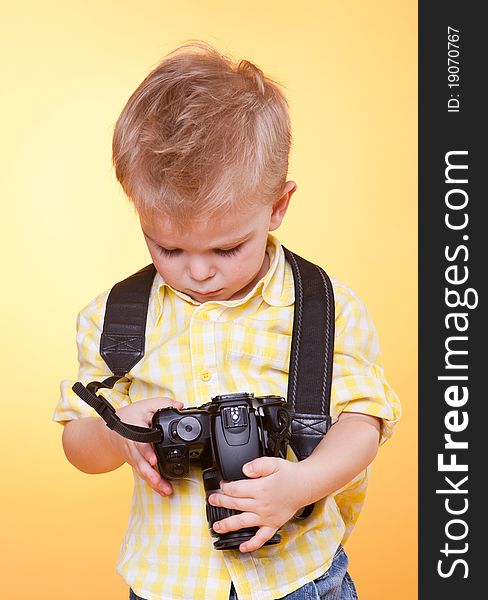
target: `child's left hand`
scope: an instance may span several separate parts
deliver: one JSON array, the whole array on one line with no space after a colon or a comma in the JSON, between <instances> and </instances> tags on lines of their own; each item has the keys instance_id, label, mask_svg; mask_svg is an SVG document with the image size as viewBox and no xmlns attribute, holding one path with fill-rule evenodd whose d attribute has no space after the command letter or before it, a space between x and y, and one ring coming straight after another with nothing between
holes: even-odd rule
<instances>
[{"instance_id":1,"label":"child's left hand","mask_svg":"<svg viewBox=\"0 0 488 600\"><path fill-rule=\"evenodd\" d=\"M243 471L249 479L245 479L221 483L221 493L212 493L207 500L213 505L242 511L242 514L232 516L217 522L213 526L214 530L220 534L248 527L260 527L250 540L241 544L239 548L241 552L253 551L259 548L275 534L277 530L293 516L299 509L308 504L307 484L303 463L297 463L274 457L261 457L243 465Z\"/></svg>"}]
</instances>

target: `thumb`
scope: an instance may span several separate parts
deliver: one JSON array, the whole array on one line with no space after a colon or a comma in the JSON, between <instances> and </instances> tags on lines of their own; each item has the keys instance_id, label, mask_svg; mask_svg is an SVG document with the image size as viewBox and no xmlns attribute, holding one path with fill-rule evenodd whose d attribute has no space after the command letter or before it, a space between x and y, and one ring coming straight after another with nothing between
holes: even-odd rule
<instances>
[{"instance_id":1,"label":"thumb","mask_svg":"<svg viewBox=\"0 0 488 600\"><path fill-rule=\"evenodd\" d=\"M255 478L269 475L275 472L278 468L278 464L275 458L271 457L261 457L245 464L242 469L243 473L248 477Z\"/></svg>"}]
</instances>

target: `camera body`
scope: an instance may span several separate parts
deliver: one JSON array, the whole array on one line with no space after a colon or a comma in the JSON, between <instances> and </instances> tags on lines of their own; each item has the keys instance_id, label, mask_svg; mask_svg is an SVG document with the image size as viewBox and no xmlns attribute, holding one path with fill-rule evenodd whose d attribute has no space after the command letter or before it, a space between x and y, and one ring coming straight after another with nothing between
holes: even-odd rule
<instances>
[{"instance_id":1,"label":"camera body","mask_svg":"<svg viewBox=\"0 0 488 600\"><path fill-rule=\"evenodd\" d=\"M220 482L246 478L242 471L243 464L262 456L278 456L285 459L293 415L284 398L272 395L255 397L251 392L214 396L210 402L199 407L186 409L164 408L155 412L152 425L162 430L162 441L154 444L161 476L168 479L182 477L188 474L191 461L198 461L201 466L206 497L220 489ZM207 501L206 506L210 532L217 540L213 543L216 549L237 548L240 544L253 536L257 528L250 528L219 535L212 528L215 521L240 512L234 510L211 506ZM282 538L277 534L266 543L277 543Z\"/></svg>"}]
</instances>

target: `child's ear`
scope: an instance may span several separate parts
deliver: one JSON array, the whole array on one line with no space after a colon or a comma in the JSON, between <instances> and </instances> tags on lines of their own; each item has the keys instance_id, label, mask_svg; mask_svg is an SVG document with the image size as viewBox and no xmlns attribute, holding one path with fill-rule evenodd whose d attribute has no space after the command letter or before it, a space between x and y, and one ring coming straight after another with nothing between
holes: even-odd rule
<instances>
[{"instance_id":1,"label":"child's ear","mask_svg":"<svg viewBox=\"0 0 488 600\"><path fill-rule=\"evenodd\" d=\"M279 227L285 215L288 208L291 197L297 188L297 184L293 181L287 181L284 187L282 194L277 201L273 204L270 222L269 231L273 231Z\"/></svg>"}]
</instances>

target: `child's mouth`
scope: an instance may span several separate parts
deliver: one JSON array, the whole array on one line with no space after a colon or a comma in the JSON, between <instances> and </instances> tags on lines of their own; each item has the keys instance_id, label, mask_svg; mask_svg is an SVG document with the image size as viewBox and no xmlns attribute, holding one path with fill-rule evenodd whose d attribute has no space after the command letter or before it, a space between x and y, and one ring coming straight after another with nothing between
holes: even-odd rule
<instances>
[{"instance_id":1,"label":"child's mouth","mask_svg":"<svg viewBox=\"0 0 488 600\"><path fill-rule=\"evenodd\" d=\"M193 295L195 295L203 297L207 297L216 295L222 291L222 289L219 289L215 291L203 292L197 291L195 290L190 293Z\"/></svg>"}]
</instances>

